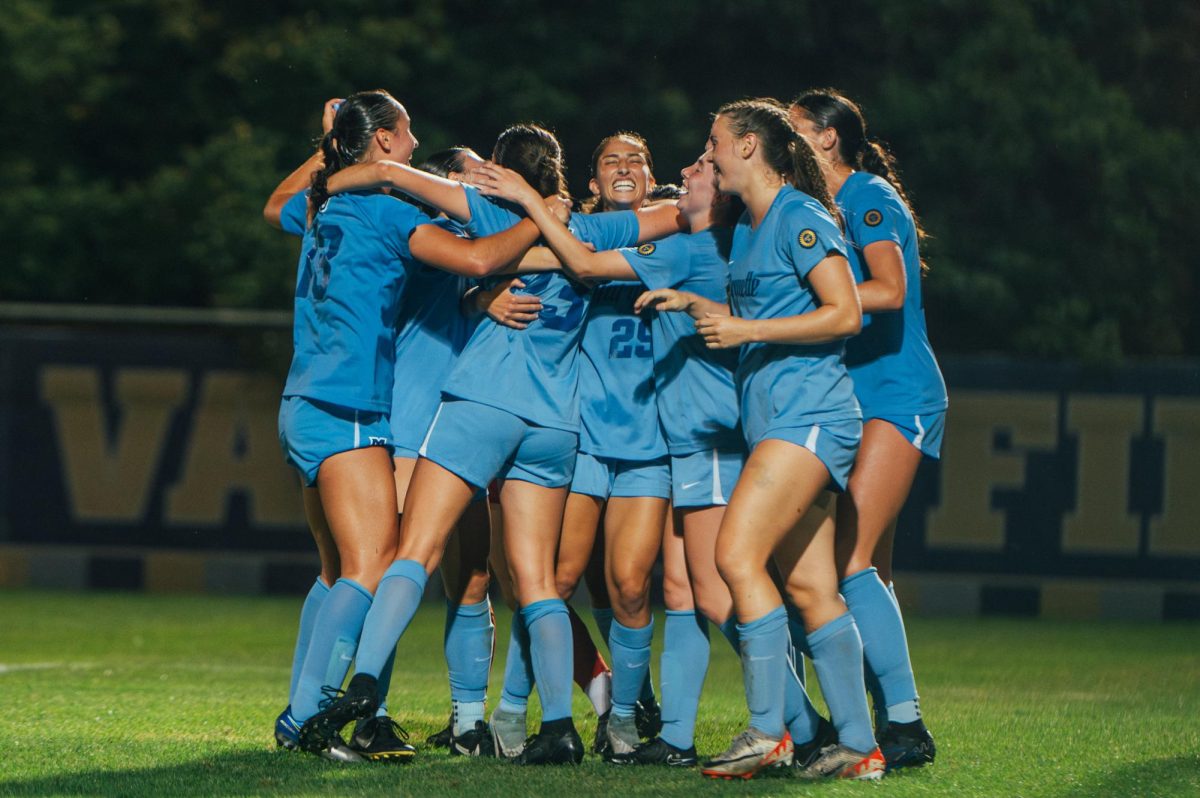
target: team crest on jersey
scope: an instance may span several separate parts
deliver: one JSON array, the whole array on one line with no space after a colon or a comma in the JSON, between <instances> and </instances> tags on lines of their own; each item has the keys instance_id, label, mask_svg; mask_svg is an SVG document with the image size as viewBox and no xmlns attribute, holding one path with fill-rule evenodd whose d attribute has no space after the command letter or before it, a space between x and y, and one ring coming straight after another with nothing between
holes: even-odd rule
<instances>
[{"instance_id":1,"label":"team crest on jersey","mask_svg":"<svg viewBox=\"0 0 1200 798\"><path fill-rule=\"evenodd\" d=\"M656 245L652 243L647 243L637 247L637 252L639 255L648 256L654 253L656 249Z\"/></svg>"},{"instance_id":2,"label":"team crest on jersey","mask_svg":"<svg viewBox=\"0 0 1200 798\"><path fill-rule=\"evenodd\" d=\"M872 227L877 226L882 222L882 215L880 211L875 209L866 211L863 218L865 224Z\"/></svg>"},{"instance_id":3,"label":"team crest on jersey","mask_svg":"<svg viewBox=\"0 0 1200 798\"><path fill-rule=\"evenodd\" d=\"M798 242L801 247L806 248L811 248L817 243L817 233L812 229L804 229L798 236Z\"/></svg>"}]
</instances>

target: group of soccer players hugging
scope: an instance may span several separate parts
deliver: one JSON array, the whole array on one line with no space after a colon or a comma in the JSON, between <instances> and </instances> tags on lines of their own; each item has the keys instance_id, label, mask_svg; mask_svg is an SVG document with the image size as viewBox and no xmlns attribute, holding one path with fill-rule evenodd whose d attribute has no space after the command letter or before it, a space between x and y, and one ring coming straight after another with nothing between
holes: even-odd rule
<instances>
[{"instance_id":1,"label":"group of soccer players hugging","mask_svg":"<svg viewBox=\"0 0 1200 798\"><path fill-rule=\"evenodd\" d=\"M804 778L878 779L888 770L933 762L935 745L921 718L902 619L890 582L894 526L922 458L938 456L948 400L924 327L918 225L887 150L867 136L860 108L836 91L808 91L788 104L762 99L733 101L716 111L700 157L682 169L680 186L657 184L648 143L633 132L604 137L591 159L591 198L577 206L567 196L561 147L551 131L523 123L501 132L488 162L463 146L439 153L418 169L409 165L417 142L406 108L382 89L326 102L319 151L279 184L263 212L269 222L303 239L295 297L294 354L280 409L280 438L287 461L298 470L322 569L302 608L288 706L276 721L276 742L338 761L410 761L416 751L386 709L396 647L439 566L448 598L445 645L452 699L451 724L428 742L466 756L494 756L525 765L579 763L585 751L572 720L572 681L582 686L600 718L593 750L615 765L697 766L710 778L749 778L769 767ZM693 741L697 711L710 654L709 627L716 626L741 658L750 723L723 752L700 763ZM494 638L489 578L514 611L501 700L484 715ZM666 614L659 697L651 687L651 572L661 554ZM612 664L610 669L567 600L584 577ZM831 717L821 716L805 692L803 657L811 660ZM527 738L526 707L536 684L542 709L540 730Z\"/></svg>"}]
</instances>

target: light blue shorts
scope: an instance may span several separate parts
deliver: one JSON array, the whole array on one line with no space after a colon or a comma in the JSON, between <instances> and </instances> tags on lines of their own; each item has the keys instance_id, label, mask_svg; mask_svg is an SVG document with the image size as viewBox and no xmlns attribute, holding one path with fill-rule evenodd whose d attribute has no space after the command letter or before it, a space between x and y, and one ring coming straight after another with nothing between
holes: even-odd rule
<instances>
[{"instance_id":1,"label":"light blue shorts","mask_svg":"<svg viewBox=\"0 0 1200 798\"><path fill-rule=\"evenodd\" d=\"M758 441L773 439L783 440L804 447L818 457L828 470L832 484L829 489L840 492L845 490L850 471L853 465L862 436L862 421L853 419L806 426L788 427L774 427L767 430Z\"/></svg>"},{"instance_id":2,"label":"light blue shorts","mask_svg":"<svg viewBox=\"0 0 1200 798\"><path fill-rule=\"evenodd\" d=\"M925 456L935 459L940 459L940 453L944 431L946 411L940 411L933 413L923 414L878 416L877 418L892 425L916 448ZM872 419L864 417L864 422Z\"/></svg>"},{"instance_id":3,"label":"light blue shorts","mask_svg":"<svg viewBox=\"0 0 1200 798\"><path fill-rule=\"evenodd\" d=\"M593 496L603 499L618 497L652 497L670 499L671 493L670 467L667 457L644 461L597 457L580 451L576 458L574 476L571 485L571 492Z\"/></svg>"},{"instance_id":4,"label":"light blue shorts","mask_svg":"<svg viewBox=\"0 0 1200 798\"><path fill-rule=\"evenodd\" d=\"M578 433L535 425L509 412L468 400L446 400L441 403L418 454L445 468L472 485L482 488L494 479L524 481L552 488L567 486L571 483L578 443Z\"/></svg>"},{"instance_id":5,"label":"light blue shorts","mask_svg":"<svg viewBox=\"0 0 1200 798\"><path fill-rule=\"evenodd\" d=\"M706 449L688 455L670 456L671 484L671 496L673 505L678 508L718 506L726 505L740 476L747 455L743 449Z\"/></svg>"},{"instance_id":6,"label":"light blue shorts","mask_svg":"<svg viewBox=\"0 0 1200 798\"><path fill-rule=\"evenodd\" d=\"M280 441L286 461L300 472L305 486L311 487L316 484L319 469L324 460L333 455L346 451L374 446L385 446L391 455L392 447L389 420L386 413L359 410L297 396L289 396L282 399L278 420Z\"/></svg>"}]
</instances>

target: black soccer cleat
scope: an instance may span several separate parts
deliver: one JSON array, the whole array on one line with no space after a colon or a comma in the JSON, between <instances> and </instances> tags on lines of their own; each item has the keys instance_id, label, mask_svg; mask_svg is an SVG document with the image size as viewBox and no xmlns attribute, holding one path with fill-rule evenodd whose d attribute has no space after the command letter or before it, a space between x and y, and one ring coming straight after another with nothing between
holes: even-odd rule
<instances>
[{"instance_id":1,"label":"black soccer cleat","mask_svg":"<svg viewBox=\"0 0 1200 798\"><path fill-rule=\"evenodd\" d=\"M495 757L495 747L490 726L485 722L477 719L473 728L460 735L453 736L449 748L450 756Z\"/></svg>"},{"instance_id":2,"label":"black soccer cleat","mask_svg":"<svg viewBox=\"0 0 1200 798\"><path fill-rule=\"evenodd\" d=\"M426 738L425 744L431 747L438 748L449 748L453 738L453 724L452 717L446 727Z\"/></svg>"},{"instance_id":3,"label":"black soccer cleat","mask_svg":"<svg viewBox=\"0 0 1200 798\"><path fill-rule=\"evenodd\" d=\"M306 722L301 729L299 748L304 751L331 761L346 763L364 763L364 759L360 754L348 746L338 731L315 725L310 727Z\"/></svg>"},{"instance_id":4,"label":"black soccer cleat","mask_svg":"<svg viewBox=\"0 0 1200 798\"><path fill-rule=\"evenodd\" d=\"M817 731L812 740L802 744L794 744L793 750L792 767L797 771L804 771L820 757L823 748L838 744L838 735L836 727L827 719L820 717Z\"/></svg>"},{"instance_id":5,"label":"black soccer cleat","mask_svg":"<svg viewBox=\"0 0 1200 798\"><path fill-rule=\"evenodd\" d=\"M516 765L550 765L579 764L583 759L584 747L571 718L566 718L543 723L540 732L527 740L523 751L512 760Z\"/></svg>"},{"instance_id":6,"label":"black soccer cleat","mask_svg":"<svg viewBox=\"0 0 1200 798\"><path fill-rule=\"evenodd\" d=\"M300 730L299 741L300 748L311 753L318 753L329 745L347 723L372 717L377 710L377 679L365 674L355 674L345 692L329 686L321 688L326 697L319 703L320 711L304 722Z\"/></svg>"},{"instance_id":7,"label":"black soccer cleat","mask_svg":"<svg viewBox=\"0 0 1200 798\"><path fill-rule=\"evenodd\" d=\"M638 701L635 705L635 716L638 735L644 739L652 739L658 736L663 726L661 708L655 699L651 698L648 702Z\"/></svg>"},{"instance_id":8,"label":"black soccer cleat","mask_svg":"<svg viewBox=\"0 0 1200 798\"><path fill-rule=\"evenodd\" d=\"M672 767L695 767L698 763L698 756L694 746L687 749L680 749L663 740L659 737L642 743L629 754L613 755L606 760L612 763L620 765L656 765Z\"/></svg>"},{"instance_id":9,"label":"black soccer cleat","mask_svg":"<svg viewBox=\"0 0 1200 798\"><path fill-rule=\"evenodd\" d=\"M593 753L597 754L606 759L611 752L607 729L608 723L611 716L611 709L598 716L596 730L591 749Z\"/></svg>"},{"instance_id":10,"label":"black soccer cleat","mask_svg":"<svg viewBox=\"0 0 1200 798\"><path fill-rule=\"evenodd\" d=\"M889 722L879 735L877 741L887 763L887 772L907 767L918 767L933 763L936 755L936 747L933 739L922 720L918 719L914 722L904 723Z\"/></svg>"},{"instance_id":11,"label":"black soccer cleat","mask_svg":"<svg viewBox=\"0 0 1200 798\"><path fill-rule=\"evenodd\" d=\"M412 761L417 750L407 742L409 735L394 719L384 716L377 716L358 723L350 742L349 747L365 759L372 761L406 764Z\"/></svg>"}]
</instances>

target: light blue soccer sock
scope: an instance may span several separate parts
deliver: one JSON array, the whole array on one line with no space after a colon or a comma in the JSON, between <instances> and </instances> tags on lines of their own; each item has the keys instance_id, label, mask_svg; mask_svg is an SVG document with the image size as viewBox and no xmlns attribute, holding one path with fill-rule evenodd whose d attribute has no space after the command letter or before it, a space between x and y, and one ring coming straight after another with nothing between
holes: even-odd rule
<instances>
[{"instance_id":1,"label":"light blue soccer sock","mask_svg":"<svg viewBox=\"0 0 1200 798\"><path fill-rule=\"evenodd\" d=\"M565 602L561 599L555 598L534 602L522 608L521 613L529 632L530 648L534 674L542 704L542 724L571 717L573 651L570 622Z\"/></svg>"},{"instance_id":2,"label":"light blue soccer sock","mask_svg":"<svg viewBox=\"0 0 1200 798\"><path fill-rule=\"evenodd\" d=\"M788 626L792 652L792 658L796 674L801 686L806 688L806 671L804 667L804 658L807 653L806 632L802 616L797 608L789 602L784 602L788 617Z\"/></svg>"},{"instance_id":3,"label":"light blue soccer sock","mask_svg":"<svg viewBox=\"0 0 1200 798\"><path fill-rule=\"evenodd\" d=\"M295 701L295 696L305 658L312 635L313 628L316 618L325 598L330 591L330 587L318 576L307 595L302 607L299 622L299 628L295 645L289 690L289 705Z\"/></svg>"},{"instance_id":4,"label":"light blue soccer sock","mask_svg":"<svg viewBox=\"0 0 1200 798\"><path fill-rule=\"evenodd\" d=\"M341 578L330 588L314 621L312 634L292 706L292 716L300 724L317 713L322 696L321 688L326 685L340 687L355 653L372 601L370 592L353 580Z\"/></svg>"},{"instance_id":5,"label":"light blue soccer sock","mask_svg":"<svg viewBox=\"0 0 1200 798\"><path fill-rule=\"evenodd\" d=\"M610 631L609 646L612 657L612 714L630 719L635 713L635 704L640 700L648 672L651 655L650 650L654 625L652 616L647 626L639 628L628 627L614 620Z\"/></svg>"},{"instance_id":6,"label":"light blue soccer sock","mask_svg":"<svg viewBox=\"0 0 1200 798\"><path fill-rule=\"evenodd\" d=\"M895 599L878 577L876 568L870 567L841 581L840 590L860 632L867 666L878 682L882 700L877 706L886 707L887 720L902 723L912 722L920 719L917 693L902 620Z\"/></svg>"},{"instance_id":7,"label":"light blue soccer sock","mask_svg":"<svg viewBox=\"0 0 1200 798\"><path fill-rule=\"evenodd\" d=\"M678 749L688 749L694 745L694 733L699 701L710 658L710 646L707 620L698 612L691 610L681 611L667 610L664 632L664 647L660 662L660 671L662 702L662 722L661 739Z\"/></svg>"},{"instance_id":8,"label":"light blue soccer sock","mask_svg":"<svg viewBox=\"0 0 1200 798\"><path fill-rule=\"evenodd\" d=\"M485 598L481 603L449 605L444 647L448 669L453 711L453 733L457 736L475 728L476 721L483 721L489 672L491 664L494 633L489 599Z\"/></svg>"},{"instance_id":9,"label":"light blue soccer sock","mask_svg":"<svg viewBox=\"0 0 1200 798\"><path fill-rule=\"evenodd\" d=\"M741 650L740 645L740 636L736 616L732 613L726 620L719 625L719 629L731 646L736 654L740 655Z\"/></svg>"},{"instance_id":10,"label":"light blue soccer sock","mask_svg":"<svg viewBox=\"0 0 1200 798\"><path fill-rule=\"evenodd\" d=\"M738 623L737 628L740 637L741 657L745 690L750 716L749 726L772 738L781 739L785 730L784 718L785 676L789 669L788 658L789 642L786 613L780 605L765 615L748 623Z\"/></svg>"},{"instance_id":11,"label":"light blue soccer sock","mask_svg":"<svg viewBox=\"0 0 1200 798\"><path fill-rule=\"evenodd\" d=\"M528 699L533 689L534 676L530 648L530 638L522 612L518 610L512 617L510 631L510 638L507 652L503 687L499 707L502 712L524 714L527 710Z\"/></svg>"},{"instance_id":12,"label":"light blue soccer sock","mask_svg":"<svg viewBox=\"0 0 1200 798\"><path fill-rule=\"evenodd\" d=\"M393 674L396 654L394 647L377 680L377 697L378 705L376 713L376 717L384 717L388 715L387 704L387 699Z\"/></svg>"},{"instance_id":13,"label":"light blue soccer sock","mask_svg":"<svg viewBox=\"0 0 1200 798\"><path fill-rule=\"evenodd\" d=\"M807 636L815 670L827 704L830 709L832 722L837 729L839 742L857 751L869 752L877 748L871 726L862 676L863 658L861 641L853 616L847 612L822 626Z\"/></svg>"},{"instance_id":14,"label":"light blue soccer sock","mask_svg":"<svg viewBox=\"0 0 1200 798\"><path fill-rule=\"evenodd\" d=\"M426 586L427 576L424 565L414 560L396 560L386 571L380 583L372 610L367 617L356 663L356 674L363 673L379 678L388 660L394 653L397 643L418 609Z\"/></svg>"},{"instance_id":15,"label":"light blue soccer sock","mask_svg":"<svg viewBox=\"0 0 1200 798\"><path fill-rule=\"evenodd\" d=\"M601 639L608 645L611 632L611 628L614 621L613 611L610 609L592 607L591 612L595 622Z\"/></svg>"}]
</instances>

